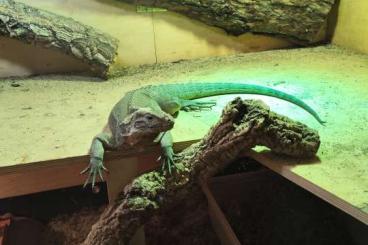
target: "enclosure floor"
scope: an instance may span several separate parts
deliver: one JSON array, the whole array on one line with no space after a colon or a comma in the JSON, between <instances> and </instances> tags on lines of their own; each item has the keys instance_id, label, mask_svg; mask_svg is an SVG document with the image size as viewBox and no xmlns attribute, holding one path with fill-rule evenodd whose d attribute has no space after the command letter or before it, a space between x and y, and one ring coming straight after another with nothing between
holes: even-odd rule
<instances>
[{"instance_id":1,"label":"enclosure floor","mask_svg":"<svg viewBox=\"0 0 368 245\"><path fill-rule=\"evenodd\" d=\"M0 123L0 172L12 171L12 168L49 160L86 155L92 138L96 134L103 128L110 109L122 96L124 92L148 84L184 82L238 82L264 84L294 94L314 108L327 123L326 127L319 125L310 115L293 105L276 99L256 96L242 96L246 98L262 98L273 110L305 123L320 132L322 144L318 154L319 162L311 164L298 161L298 166L291 166L292 172L309 182L325 190L364 213L368 213L368 134L366 130L368 119L368 56L332 46L314 48L264 52L175 63L143 68L130 68L124 76L104 82L89 78L65 76L46 76L14 80L4 79L0 80L0 102L1 108ZM174 138L176 142L198 139L204 135L212 124L217 120L222 107L234 96L217 97L219 105L210 112L180 113L174 131ZM292 163L291 159L282 159L286 163Z\"/></svg>"}]
</instances>

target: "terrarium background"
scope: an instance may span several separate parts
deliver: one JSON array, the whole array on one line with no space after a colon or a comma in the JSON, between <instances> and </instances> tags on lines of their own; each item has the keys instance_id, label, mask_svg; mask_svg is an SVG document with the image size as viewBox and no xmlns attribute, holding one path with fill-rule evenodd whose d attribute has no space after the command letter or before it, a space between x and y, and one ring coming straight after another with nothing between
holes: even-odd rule
<instances>
[{"instance_id":1,"label":"terrarium background","mask_svg":"<svg viewBox=\"0 0 368 245\"><path fill-rule=\"evenodd\" d=\"M279 48L291 47L296 45L284 39L260 35L244 34L237 37L228 35L221 29L209 26L200 22L172 12L138 13L135 6L112 0L19 0L21 2L62 15L70 17L85 24L90 25L110 34L119 39L119 45L118 56L115 65L134 65L159 63L203 57L258 51ZM78 61L57 51L47 50L35 47L7 38L0 37L0 77L71 71L83 71L87 68ZM337 7L332 11L328 24L328 37L333 43L368 53L368 31L365 27L368 22L368 2L364 0L340 0Z\"/></svg>"}]
</instances>

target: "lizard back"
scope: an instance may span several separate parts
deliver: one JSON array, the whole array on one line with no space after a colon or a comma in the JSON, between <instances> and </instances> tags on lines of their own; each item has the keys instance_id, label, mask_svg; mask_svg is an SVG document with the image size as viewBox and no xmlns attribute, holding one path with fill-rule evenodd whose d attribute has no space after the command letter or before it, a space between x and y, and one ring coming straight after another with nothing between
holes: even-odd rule
<instances>
[{"instance_id":1,"label":"lizard back","mask_svg":"<svg viewBox=\"0 0 368 245\"><path fill-rule=\"evenodd\" d=\"M298 98L285 92L268 87L254 84L230 83L185 83L181 84L171 84L148 86L139 89L143 91L159 102L163 100L173 100L176 98L190 100L219 95L232 94L252 94L263 95L278 98L292 103L302 108L308 112L321 124L325 123L313 109L307 104Z\"/></svg>"}]
</instances>

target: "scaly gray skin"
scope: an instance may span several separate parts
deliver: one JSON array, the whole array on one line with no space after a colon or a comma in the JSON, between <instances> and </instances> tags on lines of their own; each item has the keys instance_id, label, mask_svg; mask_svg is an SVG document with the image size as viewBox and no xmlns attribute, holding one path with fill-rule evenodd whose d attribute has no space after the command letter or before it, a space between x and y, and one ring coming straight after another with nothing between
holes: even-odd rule
<instances>
[{"instance_id":1,"label":"scaly gray skin","mask_svg":"<svg viewBox=\"0 0 368 245\"><path fill-rule=\"evenodd\" d=\"M105 150L113 150L143 147L152 144L156 141L159 141L163 151L161 159L163 169L167 168L168 172L171 173L171 169L174 165L173 158L174 157L172 137L170 131L174 124L174 119L178 114L179 110L184 110L189 111L210 108L216 104L215 102L205 102L191 101L194 99L227 94L256 94L274 97L287 101L299 106L311 114L319 123L324 124L324 122L312 108L299 99L287 93L270 88L258 85L234 83L188 83L184 84L172 84L152 86L147 86L128 92L113 108L110 114L107 126L103 132L99 134L93 139L90 151L90 162L88 167L80 173L90 172L85 184L85 187L92 177L92 188L96 180L98 174L103 181L102 170L108 171L103 163L103 158Z\"/></svg>"}]
</instances>

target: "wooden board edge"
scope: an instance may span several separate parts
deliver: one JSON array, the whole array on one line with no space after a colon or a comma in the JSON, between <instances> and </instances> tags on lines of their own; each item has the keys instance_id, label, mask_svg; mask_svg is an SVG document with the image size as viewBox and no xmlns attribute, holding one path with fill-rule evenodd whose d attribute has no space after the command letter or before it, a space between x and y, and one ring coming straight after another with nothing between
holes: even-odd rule
<instances>
[{"instance_id":1,"label":"wooden board edge","mask_svg":"<svg viewBox=\"0 0 368 245\"><path fill-rule=\"evenodd\" d=\"M341 210L348 214L367 225L368 225L368 214L359 209L348 202L340 198L332 193L313 183L299 175L295 173L291 170L290 166L283 167L273 162L268 158L264 155L253 150L252 150L245 153L245 155L250 157L256 160L268 168L279 174L289 180L301 187Z\"/></svg>"},{"instance_id":2,"label":"wooden board edge","mask_svg":"<svg viewBox=\"0 0 368 245\"><path fill-rule=\"evenodd\" d=\"M212 226L221 242L221 244L236 245L240 245L240 243L237 237L227 219L218 204L209 188L208 183L201 181L200 184L202 191L205 195L207 199L208 205L208 211L210 218Z\"/></svg>"},{"instance_id":3,"label":"wooden board edge","mask_svg":"<svg viewBox=\"0 0 368 245\"><path fill-rule=\"evenodd\" d=\"M84 169L87 165L89 160L88 155L74 157L22 164L0 168L0 199L5 198L30 194L57 189L83 185L86 177L85 175L80 175L80 171ZM108 193L111 195L110 200L114 200L117 190L117 185L128 183L133 177L156 168L158 164L156 160L160 153L159 146L151 146L142 151L116 152L108 152L105 159L107 167L116 170L111 172L107 177L108 187ZM198 140L182 142L175 142L174 147L175 151L181 151ZM122 164L127 164L132 166L121 167ZM121 176L125 172L125 168L129 174ZM112 188L110 191L109 186Z\"/></svg>"}]
</instances>

